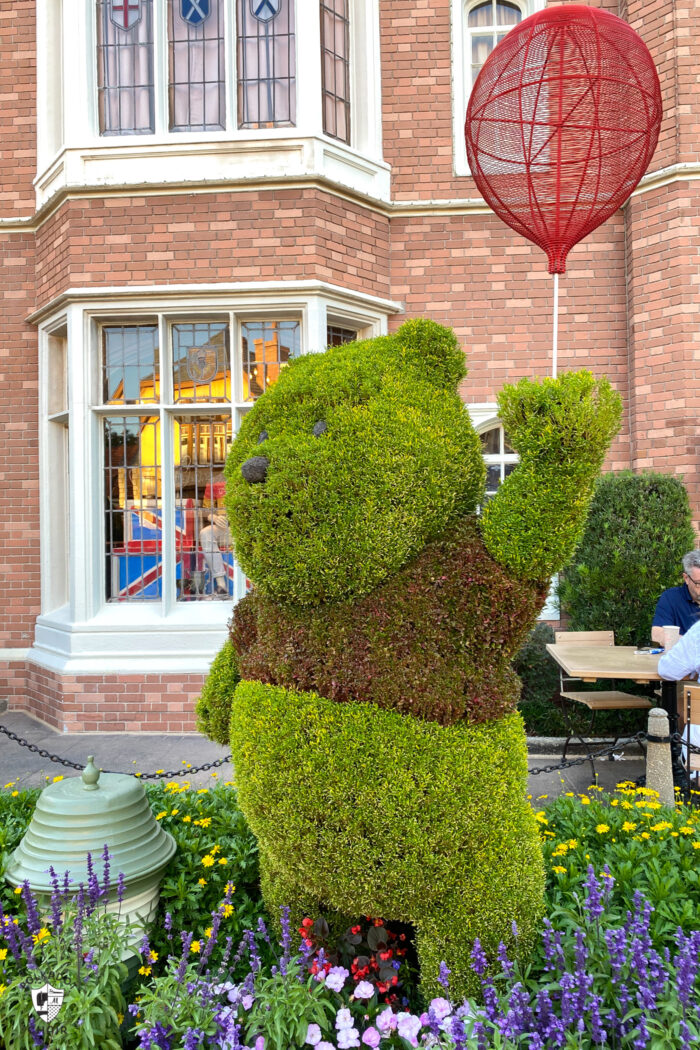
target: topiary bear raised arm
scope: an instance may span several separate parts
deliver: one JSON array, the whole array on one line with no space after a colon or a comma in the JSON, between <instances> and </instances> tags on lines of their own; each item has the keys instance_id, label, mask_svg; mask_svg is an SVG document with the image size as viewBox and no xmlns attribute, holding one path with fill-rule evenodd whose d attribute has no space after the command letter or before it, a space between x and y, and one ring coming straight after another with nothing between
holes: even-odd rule
<instances>
[{"instance_id":1,"label":"topiary bear raised arm","mask_svg":"<svg viewBox=\"0 0 700 1050\"><path fill-rule=\"evenodd\" d=\"M512 446L520 455L519 465L505 480L482 514L481 530L486 547L494 558L509 569L532 579L545 580L564 567L574 552L583 529L595 482L612 439L619 428L622 402L605 377L596 381L589 371L579 371L536 382L523 379L516 386L505 386L498 398L499 416Z\"/></svg>"}]
</instances>

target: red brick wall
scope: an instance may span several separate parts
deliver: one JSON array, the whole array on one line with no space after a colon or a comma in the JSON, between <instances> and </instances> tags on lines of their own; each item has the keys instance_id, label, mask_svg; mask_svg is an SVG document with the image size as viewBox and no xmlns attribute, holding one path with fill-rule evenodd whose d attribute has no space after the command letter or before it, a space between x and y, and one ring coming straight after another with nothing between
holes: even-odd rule
<instances>
[{"instance_id":1,"label":"red brick wall","mask_svg":"<svg viewBox=\"0 0 700 1050\"><path fill-rule=\"evenodd\" d=\"M13 3L0 3L0 111L2 115L2 147L0 151L0 217L10 217L31 214L34 209L34 192L32 183L36 173L36 80L35 3L25 0Z\"/></svg>"},{"instance_id":2,"label":"red brick wall","mask_svg":"<svg viewBox=\"0 0 700 1050\"><path fill-rule=\"evenodd\" d=\"M188 674L62 676L28 663L26 673L16 665L9 665L10 681L14 683L9 697L11 710L24 710L62 732L147 732L182 733L195 731L194 703L201 691L204 676Z\"/></svg>"},{"instance_id":3,"label":"red brick wall","mask_svg":"<svg viewBox=\"0 0 700 1050\"><path fill-rule=\"evenodd\" d=\"M19 232L0 233L0 263L2 275L2 335L0 339L0 426L2 445L0 460L0 579L2 583L2 600L0 604L0 647L26 647L32 642L34 619L39 611L40 581L39 577L38 444L37 424L38 401L37 331L25 321L34 306L33 268L34 262L34 237L30 234Z\"/></svg>"},{"instance_id":4,"label":"red brick wall","mask_svg":"<svg viewBox=\"0 0 700 1050\"><path fill-rule=\"evenodd\" d=\"M388 220L369 209L314 189L275 190L237 193L177 194L162 196L111 197L68 201L39 230L37 236L37 294L40 302L48 302L67 287L159 283L195 283L319 279L384 297L389 294Z\"/></svg>"}]
</instances>

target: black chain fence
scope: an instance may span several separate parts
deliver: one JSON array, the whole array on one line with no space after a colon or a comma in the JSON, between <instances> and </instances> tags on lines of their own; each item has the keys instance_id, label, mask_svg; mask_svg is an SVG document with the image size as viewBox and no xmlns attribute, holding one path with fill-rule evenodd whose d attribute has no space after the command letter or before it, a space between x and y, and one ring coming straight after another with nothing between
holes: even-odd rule
<instances>
[{"instance_id":1,"label":"black chain fence","mask_svg":"<svg viewBox=\"0 0 700 1050\"><path fill-rule=\"evenodd\" d=\"M624 749L628 745L641 743L648 739L648 733L641 731L632 737L616 741L612 744L586 754L578 758L564 760L558 763L528 769L528 774L534 776L559 771L607 757ZM181 776L190 776L196 773L217 768L231 761L230 754L219 759L197 766L178 770L147 773L133 772L127 774L145 780L170 779ZM85 764L76 763L40 748L26 740L4 726L0 725L0 732L19 745L50 761L82 772ZM668 742L687 748L692 754L700 754L700 747L687 742L681 734L676 733L668 738ZM109 770L103 770L107 773L118 772Z\"/></svg>"}]
</instances>

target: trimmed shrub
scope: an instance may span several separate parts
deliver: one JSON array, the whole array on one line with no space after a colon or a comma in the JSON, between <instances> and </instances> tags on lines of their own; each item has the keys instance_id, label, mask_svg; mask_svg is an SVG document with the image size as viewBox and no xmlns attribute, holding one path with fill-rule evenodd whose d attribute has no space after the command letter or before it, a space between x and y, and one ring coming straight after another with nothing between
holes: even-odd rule
<instances>
[{"instance_id":1,"label":"trimmed shrub","mask_svg":"<svg viewBox=\"0 0 700 1050\"><path fill-rule=\"evenodd\" d=\"M655 606L662 591L681 582L681 558L696 545L687 493L679 477L649 472L638 474L627 471L603 476L598 480L584 534L575 555L560 580L559 598L571 630L614 629L617 645L648 645Z\"/></svg>"},{"instance_id":2,"label":"trimmed shrub","mask_svg":"<svg viewBox=\"0 0 700 1050\"><path fill-rule=\"evenodd\" d=\"M505 479L496 496L484 509L482 529L487 548L497 561L518 573L530 578L547 579L565 565L573 553L583 531L595 481L621 418L621 398L604 377L596 381L590 372L582 371L536 382L523 379L516 385L504 388L498 396L499 417L521 459L518 468Z\"/></svg>"},{"instance_id":3,"label":"trimmed shrub","mask_svg":"<svg viewBox=\"0 0 700 1050\"><path fill-rule=\"evenodd\" d=\"M227 461L227 510L240 564L262 593L274 600L312 606L364 596L396 572L453 521L474 511L483 493L485 470L477 436L458 396L456 383L464 372L453 333L431 321L411 321L394 336L332 348L322 355L306 355L292 362L246 416ZM269 461L264 483L249 483L241 474L241 464L255 455ZM326 429L316 436L315 424L324 423Z\"/></svg>"},{"instance_id":4,"label":"trimmed shrub","mask_svg":"<svg viewBox=\"0 0 700 1050\"><path fill-rule=\"evenodd\" d=\"M443 959L451 969L450 988L454 997L476 988L468 958L476 935L488 951L495 952L500 941L513 946L512 922L518 926L517 952L527 954L542 913L543 870L535 818L525 798L527 758L521 719L514 713L493 722L448 727L360 704L338 704L318 696L242 681L234 693L230 734L239 803L259 843L263 897L271 914L291 903L296 924L306 915L347 916L376 915L414 925L424 992L437 991L436 979Z\"/></svg>"},{"instance_id":5,"label":"trimmed shrub","mask_svg":"<svg viewBox=\"0 0 700 1050\"><path fill-rule=\"evenodd\" d=\"M255 590L236 606L232 623L232 639L239 658L240 677L303 691L311 691L339 702L368 702L447 725L463 719L474 722L501 717L517 705L521 685L509 664L543 602L545 591L522 579L515 579L495 563L484 548L475 518L469 517L456 524L444 537L432 544L384 585L357 602L308 608L276 604Z\"/></svg>"},{"instance_id":6,"label":"trimmed shrub","mask_svg":"<svg viewBox=\"0 0 700 1050\"><path fill-rule=\"evenodd\" d=\"M222 648L214 659L200 696L196 702L197 729L211 739L222 745L228 745L231 698L241 676L238 669L235 651L231 640L227 639Z\"/></svg>"},{"instance_id":7,"label":"trimmed shrub","mask_svg":"<svg viewBox=\"0 0 700 1050\"><path fill-rule=\"evenodd\" d=\"M513 661L513 666L521 681L522 687L518 709L525 723L526 732L535 735L559 735L566 732L561 713L555 706L554 701L559 689L559 675L557 666L547 652L546 645L554 642L554 631L547 623L538 623L529 635Z\"/></svg>"}]
</instances>

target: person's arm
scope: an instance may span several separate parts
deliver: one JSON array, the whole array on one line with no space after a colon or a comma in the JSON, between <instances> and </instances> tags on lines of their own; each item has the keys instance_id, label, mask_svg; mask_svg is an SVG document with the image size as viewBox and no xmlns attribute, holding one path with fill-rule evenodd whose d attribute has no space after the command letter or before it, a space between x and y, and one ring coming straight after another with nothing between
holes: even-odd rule
<instances>
[{"instance_id":1,"label":"person's arm","mask_svg":"<svg viewBox=\"0 0 700 1050\"><path fill-rule=\"evenodd\" d=\"M691 628L670 650L659 658L658 669L661 678L665 680L678 681L696 674L700 666L700 622Z\"/></svg>"},{"instance_id":2,"label":"person's arm","mask_svg":"<svg viewBox=\"0 0 700 1050\"><path fill-rule=\"evenodd\" d=\"M670 589L662 593L657 603L652 622L651 637L652 641L661 643L663 646L664 640L663 626L680 626L677 621L676 615L670 595Z\"/></svg>"}]
</instances>

